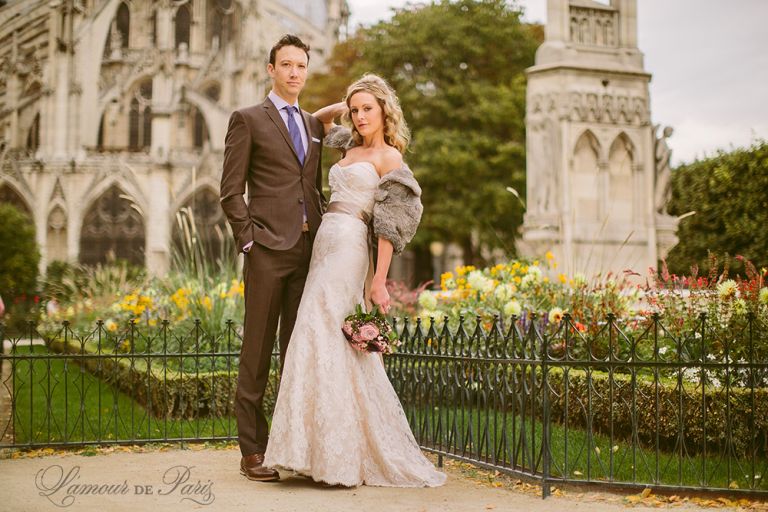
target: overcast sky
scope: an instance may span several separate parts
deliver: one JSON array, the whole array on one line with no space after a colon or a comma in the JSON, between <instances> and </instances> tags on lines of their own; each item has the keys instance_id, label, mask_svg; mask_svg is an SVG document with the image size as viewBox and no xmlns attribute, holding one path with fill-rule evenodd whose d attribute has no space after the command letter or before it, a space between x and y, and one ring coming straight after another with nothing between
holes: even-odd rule
<instances>
[{"instance_id":1,"label":"overcast sky","mask_svg":"<svg viewBox=\"0 0 768 512\"><path fill-rule=\"evenodd\" d=\"M638 0L639 47L645 56L645 69L653 75L650 87L652 116L653 122L673 126L675 132L669 142L673 150L673 163L677 164L712 154L718 149L747 146L756 138L768 139L768 30L764 27L768 16L768 0ZM349 28L390 18L393 7L405 6L406 0L348 0L352 14ZM522 0L517 3L525 8L525 20L542 22L546 21L546 0Z\"/></svg>"}]
</instances>

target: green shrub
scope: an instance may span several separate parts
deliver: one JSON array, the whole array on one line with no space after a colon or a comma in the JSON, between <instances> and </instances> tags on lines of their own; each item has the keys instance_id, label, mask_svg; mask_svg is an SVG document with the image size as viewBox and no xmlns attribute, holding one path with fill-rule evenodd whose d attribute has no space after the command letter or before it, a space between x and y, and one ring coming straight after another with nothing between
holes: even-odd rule
<instances>
[{"instance_id":1,"label":"green shrub","mask_svg":"<svg viewBox=\"0 0 768 512\"><path fill-rule=\"evenodd\" d=\"M23 331L27 321L35 319L39 297L35 294L37 287L38 267L40 255L35 238L35 228L29 218L15 207L9 204L1 203L0 208L0 291L7 310L6 322L10 325L12 331Z\"/></svg>"}]
</instances>

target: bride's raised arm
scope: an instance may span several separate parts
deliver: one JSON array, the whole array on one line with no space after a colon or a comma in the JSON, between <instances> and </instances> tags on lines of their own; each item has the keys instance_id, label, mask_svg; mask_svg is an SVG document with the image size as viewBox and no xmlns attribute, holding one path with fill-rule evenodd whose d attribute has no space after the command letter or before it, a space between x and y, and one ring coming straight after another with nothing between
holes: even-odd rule
<instances>
[{"instance_id":1,"label":"bride's raised arm","mask_svg":"<svg viewBox=\"0 0 768 512\"><path fill-rule=\"evenodd\" d=\"M324 125L324 129L326 134L335 126L333 120L346 112L348 108L345 102L339 102L321 108L312 114L317 119Z\"/></svg>"}]
</instances>

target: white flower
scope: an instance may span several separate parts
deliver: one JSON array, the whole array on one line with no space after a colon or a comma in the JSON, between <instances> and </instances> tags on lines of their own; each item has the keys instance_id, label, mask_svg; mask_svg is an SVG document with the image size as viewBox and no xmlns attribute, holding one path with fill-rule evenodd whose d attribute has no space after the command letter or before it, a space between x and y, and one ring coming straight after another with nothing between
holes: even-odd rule
<instances>
[{"instance_id":1,"label":"white flower","mask_svg":"<svg viewBox=\"0 0 768 512\"><path fill-rule=\"evenodd\" d=\"M512 298L513 290L512 285L508 284L502 284L495 289L494 293L494 297L501 302L505 302Z\"/></svg>"},{"instance_id":2,"label":"white flower","mask_svg":"<svg viewBox=\"0 0 768 512\"><path fill-rule=\"evenodd\" d=\"M550 323L558 323L562 320L564 313L562 309L558 307L555 307L550 310L548 317Z\"/></svg>"},{"instance_id":3,"label":"white flower","mask_svg":"<svg viewBox=\"0 0 768 512\"><path fill-rule=\"evenodd\" d=\"M418 302L424 309L429 310L434 310L437 306L437 299L434 294L429 291L425 290L420 294L418 298Z\"/></svg>"},{"instance_id":4,"label":"white flower","mask_svg":"<svg viewBox=\"0 0 768 512\"><path fill-rule=\"evenodd\" d=\"M444 314L439 311L424 309L419 313L419 317L422 321L422 325L427 328L429 327L433 318L435 327L441 327L444 321Z\"/></svg>"},{"instance_id":5,"label":"white flower","mask_svg":"<svg viewBox=\"0 0 768 512\"><path fill-rule=\"evenodd\" d=\"M733 302L733 308L734 312L738 315L742 315L746 313L747 311L747 305L744 299L739 298Z\"/></svg>"},{"instance_id":6,"label":"white flower","mask_svg":"<svg viewBox=\"0 0 768 512\"><path fill-rule=\"evenodd\" d=\"M528 274L523 277L521 281L520 286L521 289L525 289L529 287L530 285L535 283L538 279L537 279L536 275L530 274Z\"/></svg>"},{"instance_id":7,"label":"white flower","mask_svg":"<svg viewBox=\"0 0 768 512\"><path fill-rule=\"evenodd\" d=\"M768 305L768 288L764 287L760 289L759 294L759 301L764 304Z\"/></svg>"},{"instance_id":8,"label":"white flower","mask_svg":"<svg viewBox=\"0 0 768 512\"><path fill-rule=\"evenodd\" d=\"M505 316L518 316L521 312L522 309L520 303L514 300L508 302L504 305L503 312Z\"/></svg>"},{"instance_id":9,"label":"white flower","mask_svg":"<svg viewBox=\"0 0 768 512\"><path fill-rule=\"evenodd\" d=\"M485 276L484 276L482 272L477 270L469 273L467 277L467 282L472 289L481 291L482 292L490 292L493 288L493 281Z\"/></svg>"},{"instance_id":10,"label":"white flower","mask_svg":"<svg viewBox=\"0 0 768 512\"><path fill-rule=\"evenodd\" d=\"M456 282L454 278L448 278L450 279L446 279L444 284L445 284L446 289L451 290L456 288Z\"/></svg>"},{"instance_id":11,"label":"white flower","mask_svg":"<svg viewBox=\"0 0 768 512\"><path fill-rule=\"evenodd\" d=\"M586 276L582 273L576 273L573 278L574 284L574 285L579 286L584 285L587 283Z\"/></svg>"},{"instance_id":12,"label":"white flower","mask_svg":"<svg viewBox=\"0 0 768 512\"><path fill-rule=\"evenodd\" d=\"M721 299L729 299L734 297L738 297L738 285L734 280L728 279L717 285L717 290L719 295Z\"/></svg>"},{"instance_id":13,"label":"white flower","mask_svg":"<svg viewBox=\"0 0 768 512\"><path fill-rule=\"evenodd\" d=\"M528 275L530 275L534 276L537 281L542 275L542 271L539 267L535 265L532 265L528 267Z\"/></svg>"}]
</instances>

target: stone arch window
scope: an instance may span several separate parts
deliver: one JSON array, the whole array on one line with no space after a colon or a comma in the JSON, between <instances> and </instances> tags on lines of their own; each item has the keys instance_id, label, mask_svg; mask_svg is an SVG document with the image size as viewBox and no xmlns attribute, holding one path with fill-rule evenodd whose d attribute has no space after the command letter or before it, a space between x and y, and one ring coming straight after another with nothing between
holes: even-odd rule
<instances>
[{"instance_id":1,"label":"stone arch window","mask_svg":"<svg viewBox=\"0 0 768 512\"><path fill-rule=\"evenodd\" d=\"M195 148L203 148L209 137L208 131L205 119L200 109L194 108L193 121L193 144Z\"/></svg>"},{"instance_id":2,"label":"stone arch window","mask_svg":"<svg viewBox=\"0 0 768 512\"><path fill-rule=\"evenodd\" d=\"M38 112L34 117L31 125L27 135L26 148L30 150L35 150L39 148L40 144L40 115Z\"/></svg>"},{"instance_id":3,"label":"stone arch window","mask_svg":"<svg viewBox=\"0 0 768 512\"><path fill-rule=\"evenodd\" d=\"M151 17L151 39L153 46L157 44L157 11L153 9Z\"/></svg>"},{"instance_id":4,"label":"stone arch window","mask_svg":"<svg viewBox=\"0 0 768 512\"><path fill-rule=\"evenodd\" d=\"M185 202L177 213L174 223L172 238L177 250L186 250L192 245L197 254L202 254L209 261L214 261L222 256L223 244L224 237L229 236L227 231L226 218L220 206L219 196L213 189L206 187L198 190Z\"/></svg>"},{"instance_id":5,"label":"stone arch window","mask_svg":"<svg viewBox=\"0 0 768 512\"><path fill-rule=\"evenodd\" d=\"M571 188L571 202L574 215L574 220L577 224L582 221L597 221L599 217L599 160L600 148L599 143L593 133L587 129L579 138L576 143L573 154L573 168Z\"/></svg>"},{"instance_id":6,"label":"stone arch window","mask_svg":"<svg viewBox=\"0 0 768 512\"><path fill-rule=\"evenodd\" d=\"M47 254L49 260L67 260L67 216L63 208L59 204L53 208L49 214L47 224Z\"/></svg>"},{"instance_id":7,"label":"stone arch window","mask_svg":"<svg viewBox=\"0 0 768 512\"><path fill-rule=\"evenodd\" d=\"M80 241L80 261L85 264L105 263L114 259L123 259L138 265L144 265L145 230L142 215L132 199L124 193L117 185L113 185L91 205L84 217Z\"/></svg>"},{"instance_id":8,"label":"stone arch window","mask_svg":"<svg viewBox=\"0 0 768 512\"><path fill-rule=\"evenodd\" d=\"M121 48L129 48L130 24L130 11L128 5L124 2L122 2L118 8L116 16L116 26L121 38Z\"/></svg>"},{"instance_id":9,"label":"stone arch window","mask_svg":"<svg viewBox=\"0 0 768 512\"><path fill-rule=\"evenodd\" d=\"M211 0L208 4L207 22L208 30L208 35L207 39L211 48L217 42L219 48L223 48L235 39L236 26L235 21L237 19L236 12L237 7L234 0Z\"/></svg>"},{"instance_id":10,"label":"stone arch window","mask_svg":"<svg viewBox=\"0 0 768 512\"><path fill-rule=\"evenodd\" d=\"M215 102L217 102L220 100L221 90L221 86L217 83L211 83L204 88L203 93L206 97Z\"/></svg>"},{"instance_id":11,"label":"stone arch window","mask_svg":"<svg viewBox=\"0 0 768 512\"><path fill-rule=\"evenodd\" d=\"M187 48L189 48L190 38L191 16L191 10L189 4L186 4L179 7L176 12L175 21L175 47L178 49L182 43L185 43Z\"/></svg>"},{"instance_id":12,"label":"stone arch window","mask_svg":"<svg viewBox=\"0 0 768 512\"><path fill-rule=\"evenodd\" d=\"M98 130L97 141L97 149L103 149L104 145L104 125L106 113L103 113L101 117Z\"/></svg>"},{"instance_id":13,"label":"stone arch window","mask_svg":"<svg viewBox=\"0 0 768 512\"><path fill-rule=\"evenodd\" d=\"M19 192L12 186L8 183L0 185L0 203L10 204L14 206L31 219L33 219L32 210Z\"/></svg>"},{"instance_id":14,"label":"stone arch window","mask_svg":"<svg viewBox=\"0 0 768 512\"><path fill-rule=\"evenodd\" d=\"M152 90L152 80L145 80L136 90L130 102L129 119L129 149L133 151L139 151L151 147L152 112L151 108Z\"/></svg>"},{"instance_id":15,"label":"stone arch window","mask_svg":"<svg viewBox=\"0 0 768 512\"><path fill-rule=\"evenodd\" d=\"M633 180L634 146L626 134L622 133L615 139L610 148L608 162L608 175L607 214L613 219L629 222L633 220L634 191Z\"/></svg>"}]
</instances>

